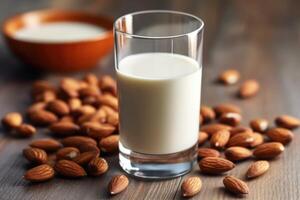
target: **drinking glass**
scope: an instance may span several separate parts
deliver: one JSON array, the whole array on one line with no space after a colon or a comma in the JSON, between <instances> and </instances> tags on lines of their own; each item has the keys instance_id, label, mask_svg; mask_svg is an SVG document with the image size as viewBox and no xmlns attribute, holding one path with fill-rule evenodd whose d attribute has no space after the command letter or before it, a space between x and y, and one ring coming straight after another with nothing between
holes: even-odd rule
<instances>
[{"instance_id":1,"label":"drinking glass","mask_svg":"<svg viewBox=\"0 0 300 200\"><path fill-rule=\"evenodd\" d=\"M197 156L197 144L199 132L199 115L201 90L203 31L204 22L196 16L182 12L162 10L150 10L127 14L117 19L114 24L115 52L115 67L117 74L119 109L120 118L119 129L120 134L119 151L119 163L123 170L134 176L153 179L162 179L176 177L189 172L192 168Z\"/></svg>"}]
</instances>

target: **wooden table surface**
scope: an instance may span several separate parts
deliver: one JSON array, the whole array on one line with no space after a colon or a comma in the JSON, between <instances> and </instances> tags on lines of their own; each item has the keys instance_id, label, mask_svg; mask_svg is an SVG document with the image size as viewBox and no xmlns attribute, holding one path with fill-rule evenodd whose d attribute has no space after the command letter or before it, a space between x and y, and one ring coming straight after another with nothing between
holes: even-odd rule
<instances>
[{"instance_id":1,"label":"wooden table surface","mask_svg":"<svg viewBox=\"0 0 300 200\"><path fill-rule=\"evenodd\" d=\"M300 91L300 26L299 1L294 0L284 1L279 0L267 1L223 1L213 0L209 1L201 0L186 1L174 0L160 0L144 1L134 0L126 1L82 0L78 1L62 0L49 1L45 0L0 0L0 20L19 12L36 9L53 7L66 8L78 8L94 13L103 13L115 17L131 11L149 9L173 9L189 12L203 18L206 23L202 103L209 105L215 105L222 102L231 102L240 106L243 110L244 124L248 124L249 120L256 117L264 117L271 121L279 114L285 113L300 117ZM17 139L9 137L1 129L0 140L0 200L43 200L50 199L61 200L70 199L74 200L109 199L106 190L107 183L114 174L123 173L118 165L117 156L107 158L111 169L103 177L72 180L57 178L49 182L32 185L22 179L26 167L26 163L21 154L22 149L29 143L31 139ZM300 198L300 155L300 131L297 129L295 138L280 158L272 161L270 171L262 177L249 182L250 193L246 199L271 200L296 200ZM1 38L0 43L0 116L10 111L24 111L30 100L28 93L32 82L37 79L47 79L54 82L66 74L53 74L37 72L19 63L10 53ZM151 199L180 199L180 185L184 177L163 181L145 181L130 179L130 184L126 191L110 199L128 199L132 200ZM235 68L241 71L242 79L254 78L260 81L262 87L259 95L252 99L246 100L238 100L235 95L238 85L226 87L213 83L219 72L227 68ZM225 192L222 186L222 176L205 176L199 173L198 166L194 166L194 172L186 176L196 175L201 176L203 183L202 192L192 199L235 199L235 197ZM113 56L111 55L100 63L98 67L92 71L99 74L103 72L113 74ZM244 179L245 171L251 161L241 163L228 173ZM41 130L35 138L47 136L46 132ZM79 76L83 73L68 74L72 76Z\"/></svg>"}]
</instances>

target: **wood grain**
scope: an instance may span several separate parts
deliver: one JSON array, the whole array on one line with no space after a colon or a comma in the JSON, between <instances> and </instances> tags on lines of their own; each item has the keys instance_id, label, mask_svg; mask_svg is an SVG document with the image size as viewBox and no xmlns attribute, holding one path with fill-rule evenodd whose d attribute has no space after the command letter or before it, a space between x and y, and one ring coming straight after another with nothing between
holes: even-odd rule
<instances>
[{"instance_id":1,"label":"wood grain","mask_svg":"<svg viewBox=\"0 0 300 200\"><path fill-rule=\"evenodd\" d=\"M66 0L41 1L27 0L6 0L0 2L0 17L1 21L5 18L18 12L52 7L80 9L96 13L102 13L116 17L128 12L147 9L170 9L186 11L197 15L203 18L206 24L205 41L205 59L203 76L202 99L202 104L213 105L223 102L231 102L240 106L243 110L244 123L246 126L251 118L264 117L272 122L276 115L285 113L300 117L299 91L300 81L300 55L300 25L299 2L295 0L280 1L282 0L264 1L254 0L250 2L234 0L220 1L214 0L210 1L198 0L185 1L157 0L141 2L137 0L126 1L118 0L107 1L101 0L78 0L74 1ZM29 184L22 179L24 172L27 167L26 160L22 158L21 151L32 139L16 139L9 137L1 128L0 135L0 200L20 199L24 200L37 199L43 200L58 199L86 199L128 199L132 200L149 199L181 199L180 185L184 177L171 180L157 182L140 180L131 178L129 186L123 193L111 198L107 193L106 187L111 177L116 174L123 173L118 165L117 156L109 157L108 161L111 168L108 173L101 177L73 180L57 178L47 183L35 184ZM271 161L270 171L258 179L249 182L250 193L246 199L282 200L280 199L296 200L300 198L300 176L298 172L300 164L299 150L300 142L299 130L295 130L296 137L279 159ZM47 74L28 68L16 61L7 50L2 40L0 40L0 117L10 111L24 111L30 101L28 94L32 82L37 79L46 79L55 82L64 75L60 74ZM235 97L238 85L226 87L215 83L215 79L220 71L227 68L235 68L241 71L242 79L257 78L263 87L257 97L247 100L241 100ZM194 166L194 171L186 176L199 175L204 183L200 194L191 199L237 199L225 192L222 186L222 176L205 176L199 173L198 166ZM113 57L111 54L101 62L92 72L113 74ZM251 161L244 161L228 174L244 179L245 173ZM36 137L46 137L47 133L41 129ZM81 73L67 75L79 77Z\"/></svg>"}]
</instances>

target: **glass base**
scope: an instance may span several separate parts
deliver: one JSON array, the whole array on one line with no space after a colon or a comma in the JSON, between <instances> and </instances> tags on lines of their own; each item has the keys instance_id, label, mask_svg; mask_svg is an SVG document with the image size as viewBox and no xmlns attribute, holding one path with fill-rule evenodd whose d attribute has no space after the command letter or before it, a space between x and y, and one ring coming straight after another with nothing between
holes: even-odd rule
<instances>
[{"instance_id":1,"label":"glass base","mask_svg":"<svg viewBox=\"0 0 300 200\"><path fill-rule=\"evenodd\" d=\"M155 154L145 154L134 152L130 150L125 148L120 142L119 145L119 151L120 149L119 157L119 161L120 165L124 171L133 176L142 178L151 179L168 179L173 178L184 175L192 170L193 165L196 161L197 149L197 144L186 150L177 153L157 155Z\"/></svg>"}]
</instances>

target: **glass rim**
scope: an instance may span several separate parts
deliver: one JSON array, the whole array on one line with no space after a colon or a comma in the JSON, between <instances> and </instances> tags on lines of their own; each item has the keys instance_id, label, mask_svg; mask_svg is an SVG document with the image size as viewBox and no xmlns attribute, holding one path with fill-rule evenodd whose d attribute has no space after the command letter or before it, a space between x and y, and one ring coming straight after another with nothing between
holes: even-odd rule
<instances>
[{"instance_id":1,"label":"glass rim","mask_svg":"<svg viewBox=\"0 0 300 200\"><path fill-rule=\"evenodd\" d=\"M142 10L144 11L139 11L126 14L121 16L116 19L113 25L114 32L116 33L116 32L121 34L129 36L133 38L150 39L169 39L181 37L192 34L199 31L203 30L204 26L204 21L200 18L192 14L187 13L185 12L170 10ZM164 36L147 36L135 34L132 34L125 31L123 31L117 28L117 22L118 22L122 19L128 17L126 16L140 15L144 14L148 14L149 13L158 13L175 14L185 16L200 22L200 26L194 30L187 32L188 33L170 35Z\"/></svg>"}]
</instances>

